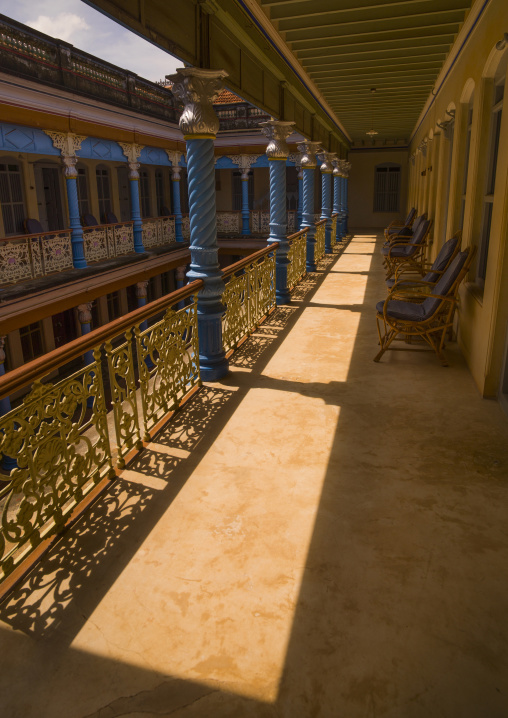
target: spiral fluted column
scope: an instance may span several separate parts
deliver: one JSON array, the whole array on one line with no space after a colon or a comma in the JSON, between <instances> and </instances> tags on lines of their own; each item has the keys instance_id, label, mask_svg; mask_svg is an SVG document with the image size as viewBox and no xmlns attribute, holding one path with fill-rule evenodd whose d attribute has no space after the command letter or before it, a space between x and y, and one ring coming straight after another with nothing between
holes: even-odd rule
<instances>
[{"instance_id":1,"label":"spiral fluted column","mask_svg":"<svg viewBox=\"0 0 508 718\"><path fill-rule=\"evenodd\" d=\"M298 149L302 155L301 164L303 168L303 201L302 228L308 228L307 237L307 252L306 267L308 272L312 272L316 271L315 253L315 233L316 231L314 219L314 172L317 165L316 158L316 154L319 150L320 146L318 142L304 142L297 145Z\"/></svg>"},{"instance_id":2,"label":"spiral fluted column","mask_svg":"<svg viewBox=\"0 0 508 718\"><path fill-rule=\"evenodd\" d=\"M298 232L301 228L302 223L303 207L303 170L300 166L298 169L298 201L297 218L296 229Z\"/></svg>"},{"instance_id":3,"label":"spiral fluted column","mask_svg":"<svg viewBox=\"0 0 508 718\"><path fill-rule=\"evenodd\" d=\"M134 250L138 253L144 253L144 249L142 233L143 233L143 225L141 215L140 203L139 172L140 164L138 160L144 146L133 143L128 143L118 142L121 148L128 161L128 176L130 189L131 207L131 219L133 222L133 230Z\"/></svg>"},{"instance_id":4,"label":"spiral fluted column","mask_svg":"<svg viewBox=\"0 0 508 718\"><path fill-rule=\"evenodd\" d=\"M336 235L335 239L336 243L341 241L340 226L340 173L339 166L340 160L337 158L331 161L334 168L333 173L333 214L337 214L336 225Z\"/></svg>"},{"instance_id":5,"label":"spiral fluted column","mask_svg":"<svg viewBox=\"0 0 508 718\"><path fill-rule=\"evenodd\" d=\"M204 381L217 381L228 372L228 362L225 356L222 338L222 319L224 307L221 301L224 288L218 257L216 214L214 139L220 125L212 104L223 86L222 80L227 76L226 72L191 68L182 68L169 78L173 83L172 91L177 98L183 101L185 106L180 121L180 126L187 144L187 165L189 200L190 234L190 248L191 258L190 269L187 275L190 281L202 279L205 285L198 295L197 309L199 342L199 358L201 377Z\"/></svg>"},{"instance_id":6,"label":"spiral fluted column","mask_svg":"<svg viewBox=\"0 0 508 718\"><path fill-rule=\"evenodd\" d=\"M322 204L321 219L326 219L325 232L325 253L330 254L332 253L331 235L332 229L331 210L332 198L331 196L333 167L331 163L335 156L334 153L324 152L319 155L319 158L322 163L320 169L322 176Z\"/></svg>"},{"instance_id":7,"label":"spiral fluted column","mask_svg":"<svg viewBox=\"0 0 508 718\"><path fill-rule=\"evenodd\" d=\"M271 120L260 124L262 131L270 140L266 151L269 161L270 183L270 235L267 243L276 245L276 305L286 304L290 302L290 296L287 279L289 243L287 239L286 178L286 162L289 152L289 148L285 140L292 134L294 123Z\"/></svg>"}]
</instances>

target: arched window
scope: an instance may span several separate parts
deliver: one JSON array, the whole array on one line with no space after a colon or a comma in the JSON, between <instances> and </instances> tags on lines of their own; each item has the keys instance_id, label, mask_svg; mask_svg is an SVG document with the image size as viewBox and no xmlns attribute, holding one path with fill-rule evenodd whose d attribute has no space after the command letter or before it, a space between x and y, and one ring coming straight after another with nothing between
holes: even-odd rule
<instances>
[{"instance_id":1,"label":"arched window","mask_svg":"<svg viewBox=\"0 0 508 718\"><path fill-rule=\"evenodd\" d=\"M466 124L466 132L464 154L464 169L462 187L461 212L459 225L459 229L463 229L466 199L468 176L468 170L470 151L472 126L473 114L473 107L474 91L470 97L467 111Z\"/></svg>"},{"instance_id":2,"label":"arched window","mask_svg":"<svg viewBox=\"0 0 508 718\"><path fill-rule=\"evenodd\" d=\"M162 208L167 205L165 198L165 174L163 170L156 170L155 175L156 202L156 212L157 216L162 216Z\"/></svg>"},{"instance_id":3,"label":"arched window","mask_svg":"<svg viewBox=\"0 0 508 718\"><path fill-rule=\"evenodd\" d=\"M399 208L400 184L401 166L397 164L388 162L376 166L375 171L374 208L374 212L397 212Z\"/></svg>"},{"instance_id":4,"label":"arched window","mask_svg":"<svg viewBox=\"0 0 508 718\"><path fill-rule=\"evenodd\" d=\"M9 160L0 161L0 201L4 230L6 236L11 235L24 234L23 222L26 217L21 169L19 164Z\"/></svg>"},{"instance_id":5,"label":"arched window","mask_svg":"<svg viewBox=\"0 0 508 718\"><path fill-rule=\"evenodd\" d=\"M103 222L106 214L112 211L111 202L111 188L109 175L109 171L106 167L99 165L96 169L97 190L99 206L99 222Z\"/></svg>"}]
</instances>

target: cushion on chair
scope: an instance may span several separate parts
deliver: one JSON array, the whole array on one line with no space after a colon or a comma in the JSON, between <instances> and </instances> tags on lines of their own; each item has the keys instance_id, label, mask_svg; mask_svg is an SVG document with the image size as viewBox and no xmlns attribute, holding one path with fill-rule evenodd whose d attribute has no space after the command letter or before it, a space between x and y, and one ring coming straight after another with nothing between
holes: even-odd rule
<instances>
[{"instance_id":1,"label":"cushion on chair","mask_svg":"<svg viewBox=\"0 0 508 718\"><path fill-rule=\"evenodd\" d=\"M114 224L118 223L118 220L116 216L113 212L106 212L104 216L107 224Z\"/></svg>"},{"instance_id":2,"label":"cushion on chair","mask_svg":"<svg viewBox=\"0 0 508 718\"><path fill-rule=\"evenodd\" d=\"M37 219L30 218L25 220L23 224L26 235L27 234L38 234L44 232L44 230L41 224Z\"/></svg>"},{"instance_id":3,"label":"cushion on chair","mask_svg":"<svg viewBox=\"0 0 508 718\"><path fill-rule=\"evenodd\" d=\"M460 273L468 255L467 251L458 253L448 268L441 277L433 289L433 294L443 296L447 296L450 290ZM441 301L440 299L429 297L421 304L424 310L425 318L430 317L437 309Z\"/></svg>"},{"instance_id":4,"label":"cushion on chair","mask_svg":"<svg viewBox=\"0 0 508 718\"><path fill-rule=\"evenodd\" d=\"M167 217L167 216L171 216L171 212L169 208L166 206L162 206L160 210L160 216Z\"/></svg>"},{"instance_id":5,"label":"cushion on chair","mask_svg":"<svg viewBox=\"0 0 508 718\"><path fill-rule=\"evenodd\" d=\"M411 321L420 321L425 318L424 313L423 304L403 301L404 300L389 300L387 308L387 315L396 319ZM378 313L383 314L385 300L377 302L376 309Z\"/></svg>"},{"instance_id":6,"label":"cushion on chair","mask_svg":"<svg viewBox=\"0 0 508 718\"><path fill-rule=\"evenodd\" d=\"M98 223L96 219L93 215L89 214L84 214L82 218L82 222L83 226L88 227L96 226L99 224Z\"/></svg>"}]
</instances>

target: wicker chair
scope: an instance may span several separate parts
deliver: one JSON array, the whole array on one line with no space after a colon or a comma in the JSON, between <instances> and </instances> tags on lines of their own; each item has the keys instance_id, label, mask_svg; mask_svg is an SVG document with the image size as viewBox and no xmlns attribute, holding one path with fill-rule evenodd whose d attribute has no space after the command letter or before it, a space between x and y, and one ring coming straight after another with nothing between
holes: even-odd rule
<instances>
[{"instance_id":1,"label":"wicker chair","mask_svg":"<svg viewBox=\"0 0 508 718\"><path fill-rule=\"evenodd\" d=\"M434 351L443 366L449 366L443 352L446 333L453 328L453 318L457 304L458 290L461 282L468 272L476 251L474 247L457 254L430 293L421 294L400 290L395 287L386 300L378 302L376 319L379 338L380 350L374 359L378 363L386 350L391 347L392 343L400 334L408 345L418 340L422 341Z\"/></svg>"},{"instance_id":2,"label":"wicker chair","mask_svg":"<svg viewBox=\"0 0 508 718\"><path fill-rule=\"evenodd\" d=\"M425 257L425 250L429 234L432 224L432 220L423 220L411 237L398 237L393 240L382 248L382 252L387 273L386 278L392 277L398 266L403 263L411 266L422 274L424 273Z\"/></svg>"},{"instance_id":3,"label":"wicker chair","mask_svg":"<svg viewBox=\"0 0 508 718\"><path fill-rule=\"evenodd\" d=\"M408 214L405 221L396 220L392 221L384 231L385 237L388 239L390 235L397 234L398 230L405 227L411 228L415 219L417 210L413 207Z\"/></svg>"},{"instance_id":4,"label":"wicker chair","mask_svg":"<svg viewBox=\"0 0 508 718\"><path fill-rule=\"evenodd\" d=\"M410 261L400 263L396 268L394 277L386 280L387 286L390 292L395 286L399 289L413 287L430 287L435 285L456 255L460 248L460 244L462 233L460 229L455 235L444 243L436 258L432 264L426 264L421 267L415 268Z\"/></svg>"}]
</instances>

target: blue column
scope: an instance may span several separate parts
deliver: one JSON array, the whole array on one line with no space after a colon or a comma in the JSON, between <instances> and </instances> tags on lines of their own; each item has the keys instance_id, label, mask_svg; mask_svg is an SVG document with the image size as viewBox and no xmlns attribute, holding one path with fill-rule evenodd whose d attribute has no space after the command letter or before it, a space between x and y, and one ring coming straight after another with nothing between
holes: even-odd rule
<instances>
[{"instance_id":1,"label":"blue column","mask_svg":"<svg viewBox=\"0 0 508 718\"><path fill-rule=\"evenodd\" d=\"M332 174L333 168L331 164L331 159L333 158L333 154L324 151L320 156L322 163L320 168L322 175L322 204L321 219L326 219L325 232L325 253L332 254L331 235L332 227L331 212L332 196L331 198L332 180Z\"/></svg>"},{"instance_id":2,"label":"blue column","mask_svg":"<svg viewBox=\"0 0 508 718\"><path fill-rule=\"evenodd\" d=\"M191 263L187 275L190 281L201 278L206 286L199 292L197 309L198 317L199 355L201 376L204 381L217 381L228 372L228 362L225 357L222 339L222 317L224 313L224 307L221 301L224 287L218 256L215 191L215 164L213 139L196 139L188 138L187 143L187 166L189 191L190 241Z\"/></svg>"},{"instance_id":3,"label":"blue column","mask_svg":"<svg viewBox=\"0 0 508 718\"><path fill-rule=\"evenodd\" d=\"M173 208L172 209L175 219L175 239L178 243L184 241L182 230L182 219L180 195L180 167L175 164L172 168Z\"/></svg>"},{"instance_id":4,"label":"blue column","mask_svg":"<svg viewBox=\"0 0 508 718\"><path fill-rule=\"evenodd\" d=\"M303 207L303 170L300 166L298 169L298 203L297 216L296 231L300 231L302 223Z\"/></svg>"},{"instance_id":5,"label":"blue column","mask_svg":"<svg viewBox=\"0 0 508 718\"><path fill-rule=\"evenodd\" d=\"M308 272L312 272L316 271L315 253L315 246L316 242L315 237L314 206L314 172L317 164L316 159L316 153L320 150L319 142L305 142L298 144L298 148L302 155L301 164L303 168L303 203L302 228L308 227L306 251L307 249L306 267Z\"/></svg>"},{"instance_id":6,"label":"blue column","mask_svg":"<svg viewBox=\"0 0 508 718\"><path fill-rule=\"evenodd\" d=\"M144 249L142 237L142 222L140 208L139 181L139 163L129 162L129 179L131 202L131 218L133 222L134 248L135 252L140 253L144 253Z\"/></svg>"},{"instance_id":7,"label":"blue column","mask_svg":"<svg viewBox=\"0 0 508 718\"><path fill-rule=\"evenodd\" d=\"M250 236L250 219L249 196L249 169L243 169L241 178L242 194L242 227L241 236Z\"/></svg>"},{"instance_id":8,"label":"blue column","mask_svg":"<svg viewBox=\"0 0 508 718\"><path fill-rule=\"evenodd\" d=\"M6 455L1 455L1 468L8 472L17 467L16 459ZM0 376L5 375L5 368L4 364L6 356L4 348L5 342L5 338L3 335L0 339ZM11 404L8 396L0 399L0 416L7 414L11 409Z\"/></svg>"},{"instance_id":9,"label":"blue column","mask_svg":"<svg viewBox=\"0 0 508 718\"><path fill-rule=\"evenodd\" d=\"M293 133L294 122L271 120L260 124L261 130L270 139L266 152L269 162L270 184L270 235L267 242L277 246L276 259L276 304L280 305L290 303L290 296L287 281L289 243L287 239L287 214L286 161L289 154L289 148L285 140Z\"/></svg>"},{"instance_id":10,"label":"blue column","mask_svg":"<svg viewBox=\"0 0 508 718\"><path fill-rule=\"evenodd\" d=\"M340 238L341 240L345 237L344 219L344 197L345 187L344 183L345 177L341 173L340 180Z\"/></svg>"},{"instance_id":11,"label":"blue column","mask_svg":"<svg viewBox=\"0 0 508 718\"><path fill-rule=\"evenodd\" d=\"M338 166L338 160L333 162L334 166L333 177L333 213L338 215L336 219L336 242L340 242L341 238L340 233L340 178Z\"/></svg>"},{"instance_id":12,"label":"blue column","mask_svg":"<svg viewBox=\"0 0 508 718\"><path fill-rule=\"evenodd\" d=\"M349 217L348 208L348 175L344 179L344 186L345 184L344 195L345 199L344 200L344 236L348 235L348 215Z\"/></svg>"},{"instance_id":13,"label":"blue column","mask_svg":"<svg viewBox=\"0 0 508 718\"><path fill-rule=\"evenodd\" d=\"M187 266L183 265L176 268L176 281L177 289L184 287L186 283L186 267ZM177 308L182 310L185 306L185 300L183 300L178 303Z\"/></svg>"},{"instance_id":14,"label":"blue column","mask_svg":"<svg viewBox=\"0 0 508 718\"><path fill-rule=\"evenodd\" d=\"M73 266L77 268L85 268L87 265L84 252L83 231L80 221L79 214L79 207L77 189L77 171L75 167L77 161L77 157L64 157L68 208L69 216L69 223L71 231L71 241L73 261Z\"/></svg>"},{"instance_id":15,"label":"blue column","mask_svg":"<svg viewBox=\"0 0 508 718\"><path fill-rule=\"evenodd\" d=\"M134 230L134 251L140 253L145 251L143 244L143 222L141 218L141 206L139 200L139 162L129 162L129 186L131 194L131 218L134 223L133 232Z\"/></svg>"}]
</instances>

